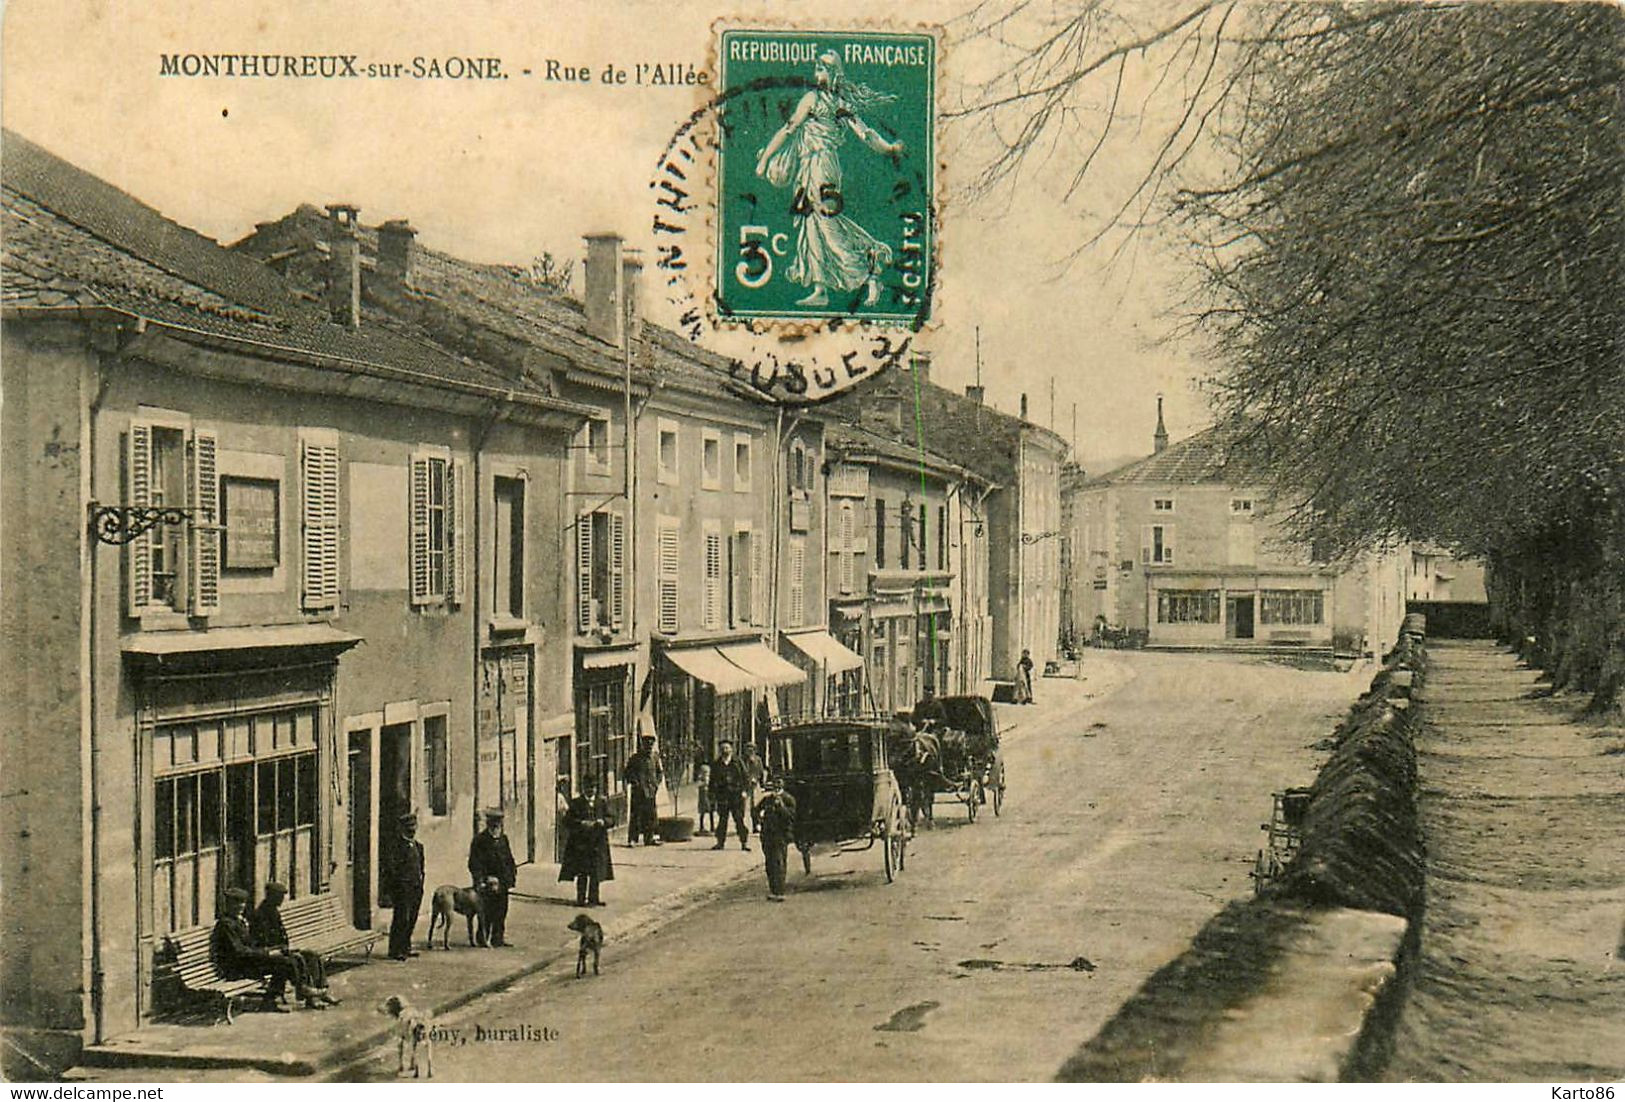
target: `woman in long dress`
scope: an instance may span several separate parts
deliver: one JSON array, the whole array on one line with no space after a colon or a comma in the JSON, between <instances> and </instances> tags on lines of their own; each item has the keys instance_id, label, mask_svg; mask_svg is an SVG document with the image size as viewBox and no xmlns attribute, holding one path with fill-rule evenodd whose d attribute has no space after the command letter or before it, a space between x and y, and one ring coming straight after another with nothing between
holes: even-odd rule
<instances>
[{"instance_id":1,"label":"woman in long dress","mask_svg":"<svg viewBox=\"0 0 1625 1102\"><path fill-rule=\"evenodd\" d=\"M793 283L813 288L797 305L827 306L830 292L865 290L865 305L874 305L880 294L879 272L892 261L892 249L844 214L843 178L839 149L848 130L877 154L896 157L903 151L903 143L885 139L859 116L858 111L895 98L847 80L838 54L830 50L819 55L815 68L816 87L804 94L791 116L759 153L755 171L776 187L795 185L793 209L797 217L796 255L786 275Z\"/></svg>"}]
</instances>

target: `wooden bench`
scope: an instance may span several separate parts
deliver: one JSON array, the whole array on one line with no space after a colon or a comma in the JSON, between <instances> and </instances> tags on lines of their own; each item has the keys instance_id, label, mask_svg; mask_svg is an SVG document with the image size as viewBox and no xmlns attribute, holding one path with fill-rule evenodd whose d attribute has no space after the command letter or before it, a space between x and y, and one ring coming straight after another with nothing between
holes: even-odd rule
<instances>
[{"instance_id":1,"label":"wooden bench","mask_svg":"<svg viewBox=\"0 0 1625 1102\"><path fill-rule=\"evenodd\" d=\"M337 894L327 893L305 897L283 904L280 911L292 948L313 952L327 960L344 953L362 949L370 956L373 945L380 935L378 931L357 929L351 925ZM231 979L221 976L213 959L211 943L212 925L184 932L165 939L173 974L185 991L218 998L227 1024L234 1023L236 1001L253 995L264 996L267 990L267 978Z\"/></svg>"}]
</instances>

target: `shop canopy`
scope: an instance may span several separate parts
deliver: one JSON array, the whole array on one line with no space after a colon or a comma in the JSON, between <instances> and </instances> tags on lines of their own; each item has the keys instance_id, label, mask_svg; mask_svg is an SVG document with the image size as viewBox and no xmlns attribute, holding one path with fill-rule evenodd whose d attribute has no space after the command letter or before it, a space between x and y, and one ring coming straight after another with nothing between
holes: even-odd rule
<instances>
[{"instance_id":1,"label":"shop canopy","mask_svg":"<svg viewBox=\"0 0 1625 1102\"><path fill-rule=\"evenodd\" d=\"M862 667L863 659L823 630L787 634L786 638L796 649L820 666L830 675L851 671Z\"/></svg>"},{"instance_id":2,"label":"shop canopy","mask_svg":"<svg viewBox=\"0 0 1625 1102\"><path fill-rule=\"evenodd\" d=\"M709 685L720 694L801 684L805 679L805 673L777 656L759 643L701 647L670 650L666 653L670 661L692 677Z\"/></svg>"},{"instance_id":3,"label":"shop canopy","mask_svg":"<svg viewBox=\"0 0 1625 1102\"><path fill-rule=\"evenodd\" d=\"M807 675L805 671L786 661L760 643L723 646L717 649L724 657L756 677L763 687L788 687L805 683Z\"/></svg>"}]
</instances>

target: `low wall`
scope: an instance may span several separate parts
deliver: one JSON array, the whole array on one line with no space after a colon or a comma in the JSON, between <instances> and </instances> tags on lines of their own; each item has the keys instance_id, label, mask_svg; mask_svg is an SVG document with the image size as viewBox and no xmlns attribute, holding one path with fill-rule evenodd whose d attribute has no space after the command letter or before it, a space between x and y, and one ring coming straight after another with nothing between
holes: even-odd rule
<instances>
[{"instance_id":1,"label":"low wall","mask_svg":"<svg viewBox=\"0 0 1625 1102\"><path fill-rule=\"evenodd\" d=\"M1422 617L1409 617L1399 642L1335 733L1333 749L1312 787L1299 851L1280 877L1253 898L1232 903L1205 925L1187 951L1154 974L1060 1070L1056 1079L1071 1082L1202 1081L1330 1081L1371 1079L1384 1063L1424 902L1423 850L1416 812L1416 768L1413 731L1419 720L1413 693L1427 672Z\"/></svg>"}]
</instances>

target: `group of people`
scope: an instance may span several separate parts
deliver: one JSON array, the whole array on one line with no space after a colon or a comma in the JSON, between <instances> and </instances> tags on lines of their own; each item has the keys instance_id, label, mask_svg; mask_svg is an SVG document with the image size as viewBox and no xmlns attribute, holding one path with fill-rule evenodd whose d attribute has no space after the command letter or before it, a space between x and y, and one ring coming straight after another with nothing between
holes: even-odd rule
<instances>
[{"instance_id":1,"label":"group of people","mask_svg":"<svg viewBox=\"0 0 1625 1102\"><path fill-rule=\"evenodd\" d=\"M517 881L517 866L504 830L505 816L500 809L484 812L485 827L471 841L467 865L475 890L480 894L483 919L476 938L481 947L511 947L505 935L510 893ZM421 908L426 879L424 849L416 837L417 815L407 812L399 817L397 839L385 851L381 881L393 908L389 939L389 957L401 962L418 955L411 944Z\"/></svg>"},{"instance_id":2,"label":"group of people","mask_svg":"<svg viewBox=\"0 0 1625 1102\"><path fill-rule=\"evenodd\" d=\"M265 883L262 901L249 913L249 893L233 886L223 892L224 906L211 934L211 950L220 974L229 979L268 979L264 1008L271 1012L290 1013L282 1001L288 985L293 984L298 1001L307 1009L320 1010L340 1003L328 990L325 962L318 953L292 948L279 910L288 893L286 887L275 882Z\"/></svg>"}]
</instances>

